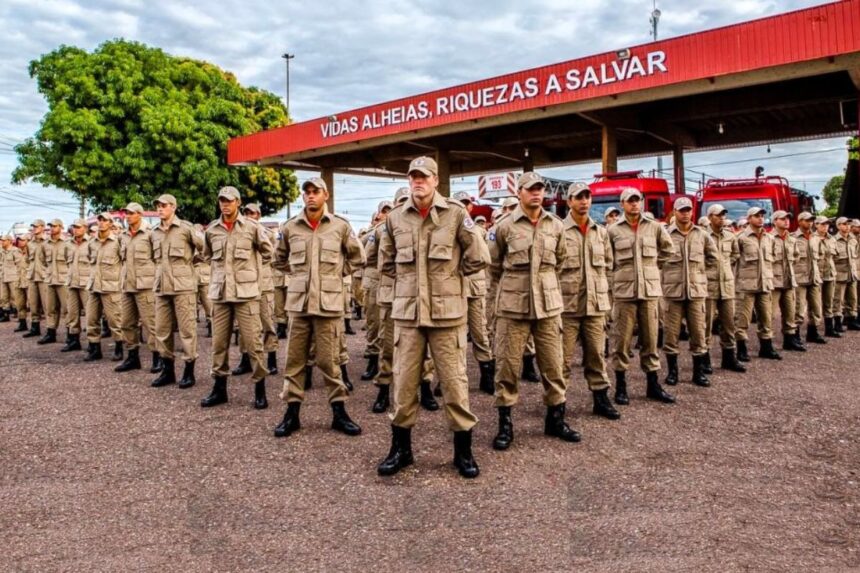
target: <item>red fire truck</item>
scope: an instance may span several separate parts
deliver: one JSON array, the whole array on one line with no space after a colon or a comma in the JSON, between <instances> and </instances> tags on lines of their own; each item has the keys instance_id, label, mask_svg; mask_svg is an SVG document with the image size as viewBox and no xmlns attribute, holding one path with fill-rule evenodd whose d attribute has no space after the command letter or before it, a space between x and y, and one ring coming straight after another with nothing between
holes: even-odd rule
<instances>
[{"instance_id":1,"label":"red fire truck","mask_svg":"<svg viewBox=\"0 0 860 573\"><path fill-rule=\"evenodd\" d=\"M644 202L643 211L649 211L657 221L665 221L671 213L674 201L679 195L670 193L667 181L661 178L649 177L644 177L641 170L624 172L595 174L595 181L589 184L592 193L593 201L591 211L591 217L597 221L603 221L604 213L607 207L612 206L620 207L620 198L622 191L626 188L635 188L642 193ZM695 209L695 197L689 196L693 201Z\"/></svg>"},{"instance_id":2,"label":"red fire truck","mask_svg":"<svg viewBox=\"0 0 860 573\"><path fill-rule=\"evenodd\" d=\"M805 191L791 188L787 179L779 176L764 176L757 170L757 177L750 179L710 179L699 192L699 215L706 214L709 205L720 204L728 211L727 218L735 220L746 217L748 209L752 207L762 207L766 212L765 219L767 225L770 225L772 214L779 209L791 213L791 230L797 229L797 215L803 211L814 212L814 197Z\"/></svg>"}]
</instances>

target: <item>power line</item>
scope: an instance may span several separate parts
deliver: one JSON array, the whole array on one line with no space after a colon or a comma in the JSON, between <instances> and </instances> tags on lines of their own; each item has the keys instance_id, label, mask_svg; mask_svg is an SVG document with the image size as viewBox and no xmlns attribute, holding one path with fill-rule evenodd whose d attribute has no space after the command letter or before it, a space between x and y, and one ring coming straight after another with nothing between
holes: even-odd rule
<instances>
[{"instance_id":1,"label":"power line","mask_svg":"<svg viewBox=\"0 0 860 573\"><path fill-rule=\"evenodd\" d=\"M713 163L694 165L686 169L716 166L727 165L750 162L787 158L808 155L826 153L837 151L841 151L845 152L847 148L843 147L827 149L780 155L773 155L756 158L749 158L737 160Z\"/></svg>"}]
</instances>

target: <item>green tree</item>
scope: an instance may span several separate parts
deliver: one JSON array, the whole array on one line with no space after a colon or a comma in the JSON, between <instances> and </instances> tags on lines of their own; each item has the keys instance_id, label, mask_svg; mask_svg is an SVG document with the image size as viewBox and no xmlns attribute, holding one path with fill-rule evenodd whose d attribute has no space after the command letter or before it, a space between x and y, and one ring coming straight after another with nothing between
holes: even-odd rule
<instances>
[{"instance_id":1,"label":"green tree","mask_svg":"<svg viewBox=\"0 0 860 573\"><path fill-rule=\"evenodd\" d=\"M91 53L65 45L31 62L29 69L49 107L36 134L15 148L19 163L12 176L14 184L33 179L45 186L55 186L87 199L96 210L120 208L132 200L146 205L163 192L177 196L180 217L205 224L217 216L216 201L218 188L231 184L241 191L244 203L258 202L264 215L277 211L298 195L296 178L290 170L255 167L227 167L225 149L230 138L288 124L287 111L277 96L265 91L241 86L233 75L209 63L175 56L139 43L117 40L104 43Z\"/></svg>"},{"instance_id":2,"label":"green tree","mask_svg":"<svg viewBox=\"0 0 860 573\"><path fill-rule=\"evenodd\" d=\"M828 206L822 212L823 216L834 217L837 213L845 179L844 175L838 175L831 178L825 185L822 191L822 196Z\"/></svg>"}]
</instances>

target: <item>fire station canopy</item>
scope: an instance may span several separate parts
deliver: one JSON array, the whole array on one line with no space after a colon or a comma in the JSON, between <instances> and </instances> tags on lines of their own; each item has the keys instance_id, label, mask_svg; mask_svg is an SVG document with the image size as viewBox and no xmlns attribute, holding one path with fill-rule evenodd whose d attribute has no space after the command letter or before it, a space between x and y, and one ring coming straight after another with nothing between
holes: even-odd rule
<instances>
[{"instance_id":1,"label":"fire station canopy","mask_svg":"<svg viewBox=\"0 0 860 573\"><path fill-rule=\"evenodd\" d=\"M809 139L856 133L860 84L860 0L846 0L771 17L605 53L400 99L233 139L228 143L228 162L232 165L279 165L291 168L388 176L404 174L412 157L435 154L440 160L440 175L463 175L589 162L611 155L624 158Z\"/></svg>"}]
</instances>

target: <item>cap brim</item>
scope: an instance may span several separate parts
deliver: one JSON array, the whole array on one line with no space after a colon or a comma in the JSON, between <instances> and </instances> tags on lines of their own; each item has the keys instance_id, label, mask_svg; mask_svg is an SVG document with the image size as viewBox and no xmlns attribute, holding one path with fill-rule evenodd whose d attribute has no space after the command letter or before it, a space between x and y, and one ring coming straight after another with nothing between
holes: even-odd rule
<instances>
[{"instance_id":1,"label":"cap brim","mask_svg":"<svg viewBox=\"0 0 860 573\"><path fill-rule=\"evenodd\" d=\"M410 175L417 172L422 174L426 176L433 176L434 174L432 171L426 168L419 167L415 167L409 171L407 175Z\"/></svg>"}]
</instances>

